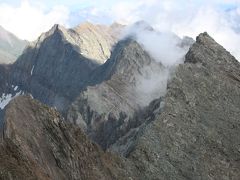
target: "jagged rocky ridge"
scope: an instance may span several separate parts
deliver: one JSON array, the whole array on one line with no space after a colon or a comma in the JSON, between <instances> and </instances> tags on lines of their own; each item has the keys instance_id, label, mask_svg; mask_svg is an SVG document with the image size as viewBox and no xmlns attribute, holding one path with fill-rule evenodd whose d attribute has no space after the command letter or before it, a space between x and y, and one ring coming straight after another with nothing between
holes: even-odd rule
<instances>
[{"instance_id":1,"label":"jagged rocky ridge","mask_svg":"<svg viewBox=\"0 0 240 180\"><path fill-rule=\"evenodd\" d=\"M84 86L86 80L91 73L98 65L94 60L88 59L80 54L79 49L75 40L76 39L76 35L70 31L56 24L50 31L42 35L36 42L33 47L29 47L13 65L11 69L11 84L18 85L21 89L30 93L42 102L56 107L60 111L64 111L65 109Z\"/></svg>"},{"instance_id":2,"label":"jagged rocky ridge","mask_svg":"<svg viewBox=\"0 0 240 180\"><path fill-rule=\"evenodd\" d=\"M128 157L135 162L135 164L144 174L143 179L200 179L232 179L237 180L240 176L240 163L239 159L240 155L239 146L240 138L240 80L240 64L234 57L221 46L216 43L206 32L198 36L196 42L187 53L185 63L177 68L176 73L169 85L164 101L165 105L161 112L155 119L145 130L141 137L137 140L135 148Z\"/></svg>"},{"instance_id":3,"label":"jagged rocky ridge","mask_svg":"<svg viewBox=\"0 0 240 180\"><path fill-rule=\"evenodd\" d=\"M109 148L126 156L134 144L134 140L137 134L141 133L142 129L150 122L163 105L162 98L165 94L165 91L169 75L175 68L169 69L160 63L155 61L143 47L136 40L135 34L131 33L129 36L117 43L109 60L105 64L95 69L90 79L89 86L84 90L79 95L71 106L68 112L67 120L81 126L84 131L97 143L101 145L105 149ZM178 46L184 50L193 44L194 40L187 38L181 39L174 35L174 38L179 42ZM154 29L142 22L134 24L141 29L148 32L153 32ZM148 114L149 106L155 109L151 109L151 115ZM122 141L127 141L126 145L127 148L122 144ZM151 87L153 83L160 83L159 85ZM154 99L158 99L159 100L151 104ZM127 139L134 139L128 142Z\"/></svg>"},{"instance_id":4,"label":"jagged rocky ridge","mask_svg":"<svg viewBox=\"0 0 240 180\"><path fill-rule=\"evenodd\" d=\"M154 71L162 72L164 69L161 64L156 62L150 56L136 41L128 38L117 44L110 59L102 66L101 66L93 73L92 82L101 82L94 86L90 86L84 91L80 95L75 101L68 112L68 120L80 125L91 138L105 149L117 141L122 136L132 129L136 128L145 122L145 119L140 118L144 113L142 112L144 107L140 104L141 97L138 93L136 88L137 84L141 77L146 77ZM159 104L157 108L161 105Z\"/></svg>"},{"instance_id":5,"label":"jagged rocky ridge","mask_svg":"<svg viewBox=\"0 0 240 180\"><path fill-rule=\"evenodd\" d=\"M177 68L176 72L172 80L168 84L166 97L155 100L142 112L138 114L143 121L138 121L137 125L141 130L136 130L136 127L132 127L123 133L116 143L111 148L127 157L129 159L108 160L112 163L118 163L126 160L125 164L120 166L118 170L124 173L114 178L129 177L137 179L238 179L239 175L239 132L240 124L239 119L240 111L239 107L240 97L239 85L240 67L239 62L205 33L198 36L196 42L187 53L185 63ZM111 84L117 83L120 87L124 87L120 83L125 83L134 82L134 80L123 74L120 66L116 68L116 76L111 70L99 79L92 78L101 84L87 88L86 92L92 92L88 89L95 88L103 89L111 87ZM14 164L3 163L0 175L6 179L10 179L13 177L28 177L32 170L22 174L9 171ZM64 166L64 171L60 171L59 176L50 173L49 179L58 179L62 175L73 179L72 173L76 174L77 179L86 178L87 176L77 173L80 167L76 166L72 171ZM27 162L19 158L17 158L22 156L15 152L6 155L7 144L3 143L1 157L5 160L13 156L20 160L18 163ZM148 57L135 41L126 41L132 43L125 44L138 49L137 53L133 57L140 52L143 52L140 57ZM108 67L116 67L111 59L105 65L98 67L94 73L105 72L104 68ZM103 175L98 176L94 174L91 178L98 180L101 176L106 179L114 179L110 176L106 175L103 167L102 171ZM54 172L58 172L58 161L49 161L45 164L53 164ZM13 107L19 111L17 116L10 118L10 120L21 116L21 103ZM126 61L129 56L124 56L125 51L120 51L119 55L114 56L116 61L122 54ZM40 123L29 129L35 128L41 131L42 121L36 121ZM42 109L38 106L41 111L31 116L38 118L42 116ZM53 119L55 118L47 113L45 118ZM52 133L53 129L45 132L47 136ZM70 135L74 134L69 127L67 127ZM83 169L83 172L93 172L88 169ZM28 122L35 122L36 118L32 118ZM164 102L163 108L159 108L163 100ZM42 171L35 176L41 177ZM72 162L68 158L63 162ZM47 125L51 126L51 122L46 121ZM90 109L91 107L83 106L83 108ZM56 138L61 141L62 137L60 132L60 138ZM12 135L8 140L15 139ZM100 79L108 81L101 83ZM27 112L25 118L32 112ZM5 127L8 122L5 117ZM16 172L26 172L20 169ZM15 126L8 126L10 130ZM95 157L102 157L98 153ZM35 142L29 139L30 144ZM116 117L112 118L110 113L110 121ZM18 128L12 129L14 133ZM76 141L83 142L81 138ZM104 83L110 84L104 87ZM29 104L25 100L23 104ZM113 126L110 124L110 132ZM48 142L44 146L49 147ZM120 89L120 93L125 92ZM94 161L93 165L98 163ZM56 148L60 145L57 143ZM27 137L23 136L23 140ZM3 142L7 139L3 138ZM80 159L80 162L85 161Z\"/></svg>"},{"instance_id":6,"label":"jagged rocky ridge","mask_svg":"<svg viewBox=\"0 0 240 180\"><path fill-rule=\"evenodd\" d=\"M49 31L41 35L36 41L31 43L13 65L8 65L8 70L4 73L3 77L6 77L6 83L1 84L6 89L0 92L3 95L15 96L16 93L23 92L32 94L33 97L48 105L55 107L63 113L66 111L71 103L79 93L87 84L88 80L94 69L107 60L111 47L116 41L118 36L113 32L122 30L122 26L115 24L109 27L105 25L101 28L96 25L86 23L74 29L66 29L60 25L56 25ZM107 32L112 33L112 35L106 36ZM93 49L95 53L90 53ZM89 59L90 55L93 59Z\"/></svg>"},{"instance_id":7,"label":"jagged rocky ridge","mask_svg":"<svg viewBox=\"0 0 240 180\"><path fill-rule=\"evenodd\" d=\"M34 100L29 96L22 96L14 99L7 107L5 118L4 128L0 135L0 179L16 179L20 180L35 179L43 179L41 180L54 179L58 180L65 179L90 179L125 179L134 178L133 174L137 172L130 162L110 153L106 153L101 150L99 146L91 142L83 133L81 129L71 124L66 124L59 113L55 110L44 105ZM132 169L127 169L127 167Z\"/></svg>"}]
</instances>

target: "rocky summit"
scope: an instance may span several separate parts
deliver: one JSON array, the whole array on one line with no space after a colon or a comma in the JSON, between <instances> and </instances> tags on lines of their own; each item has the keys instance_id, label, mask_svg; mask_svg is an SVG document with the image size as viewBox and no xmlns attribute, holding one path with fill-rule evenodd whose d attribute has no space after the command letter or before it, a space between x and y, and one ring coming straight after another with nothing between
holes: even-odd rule
<instances>
[{"instance_id":1,"label":"rocky summit","mask_svg":"<svg viewBox=\"0 0 240 180\"><path fill-rule=\"evenodd\" d=\"M55 25L50 31L41 35L37 41L27 48L24 52L12 66L10 76L10 84L17 85L24 91L26 91L32 94L32 96L44 103L52 106L58 108L59 111L63 111L85 85L85 82L92 72L98 65L95 60L89 59L81 55L76 39L78 36L71 31L59 25Z\"/></svg>"},{"instance_id":2,"label":"rocky summit","mask_svg":"<svg viewBox=\"0 0 240 180\"><path fill-rule=\"evenodd\" d=\"M37 41L31 43L13 65L0 65L0 116L0 179L8 180L17 179L47 179L56 180L60 179L81 180L109 179L136 180L239 180L240 170L240 63L227 51L206 33L200 34L195 41L187 37L178 40L177 48L190 49L181 60L180 64L173 67L167 67L148 52L143 44L139 43L133 36L129 36L119 41L117 36L123 26L116 24L110 26L96 25L85 23L72 29L68 29L56 24L51 30L41 35ZM154 28L146 28L150 32L154 32Z\"/></svg>"},{"instance_id":3,"label":"rocky summit","mask_svg":"<svg viewBox=\"0 0 240 180\"><path fill-rule=\"evenodd\" d=\"M232 179L237 180L240 176L240 163L239 159L240 155L239 147L240 112L240 64L234 57L221 46L216 43L206 32L198 36L196 42L190 49L186 56L185 63L178 67L174 76L168 86L167 93L164 99L165 105L162 111L146 129L136 143L135 149L127 157L134 161L136 166L142 171L146 179L221 179Z\"/></svg>"},{"instance_id":4,"label":"rocky summit","mask_svg":"<svg viewBox=\"0 0 240 180\"><path fill-rule=\"evenodd\" d=\"M35 98L46 104L57 108L60 112L65 113L70 105L80 93L80 91L88 85L88 80L95 69L108 59L112 47L119 37L118 36L123 28L121 25L115 24L108 26L92 25L94 24L86 23L73 29L67 29L62 26L55 24L49 31L44 33L35 41L30 43L14 64L8 66L8 70L3 77L7 77L7 83L3 84L6 90L0 92L14 96L17 86L18 92L30 93ZM107 34L112 34L108 36Z\"/></svg>"}]
</instances>

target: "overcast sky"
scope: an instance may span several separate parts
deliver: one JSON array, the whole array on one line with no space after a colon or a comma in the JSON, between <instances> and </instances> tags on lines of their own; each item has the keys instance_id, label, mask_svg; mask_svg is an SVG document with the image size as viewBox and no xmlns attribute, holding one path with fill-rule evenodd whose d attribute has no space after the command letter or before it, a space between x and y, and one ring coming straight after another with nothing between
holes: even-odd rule
<instances>
[{"instance_id":1,"label":"overcast sky","mask_svg":"<svg viewBox=\"0 0 240 180\"><path fill-rule=\"evenodd\" d=\"M240 0L120 0L71 0L43 0L39 1L35 0L0 0L0 25L13 33L22 39L34 40L43 32L48 30L56 23L63 25L67 27L72 27L84 21L109 24L115 21L126 24L132 23L139 20L145 20L155 28L160 31L171 31L180 36L188 35L194 38L200 33L206 31L235 55L240 57L239 46L240 48Z\"/></svg>"}]
</instances>

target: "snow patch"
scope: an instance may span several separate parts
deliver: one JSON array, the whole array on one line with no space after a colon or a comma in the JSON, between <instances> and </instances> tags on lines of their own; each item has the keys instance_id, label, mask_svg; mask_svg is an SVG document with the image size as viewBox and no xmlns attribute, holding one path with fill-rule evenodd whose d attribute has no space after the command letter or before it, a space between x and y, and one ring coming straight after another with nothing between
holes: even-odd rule
<instances>
[{"instance_id":1,"label":"snow patch","mask_svg":"<svg viewBox=\"0 0 240 180\"><path fill-rule=\"evenodd\" d=\"M15 92L18 88L18 86L15 86L14 90Z\"/></svg>"},{"instance_id":2,"label":"snow patch","mask_svg":"<svg viewBox=\"0 0 240 180\"><path fill-rule=\"evenodd\" d=\"M31 70L31 76L33 74L34 66L34 64Z\"/></svg>"},{"instance_id":3,"label":"snow patch","mask_svg":"<svg viewBox=\"0 0 240 180\"><path fill-rule=\"evenodd\" d=\"M2 109L4 109L6 105L8 105L9 102L14 98L20 95L21 93L22 95L22 91L21 91L17 93L13 96L12 94L5 94L4 92L0 98L0 109L4 110Z\"/></svg>"}]
</instances>

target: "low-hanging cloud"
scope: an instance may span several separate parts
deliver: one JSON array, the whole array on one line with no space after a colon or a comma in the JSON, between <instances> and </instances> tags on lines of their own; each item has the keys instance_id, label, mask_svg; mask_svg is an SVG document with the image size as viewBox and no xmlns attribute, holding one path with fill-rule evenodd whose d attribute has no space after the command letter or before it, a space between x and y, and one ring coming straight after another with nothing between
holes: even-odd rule
<instances>
[{"instance_id":1,"label":"low-hanging cloud","mask_svg":"<svg viewBox=\"0 0 240 180\"><path fill-rule=\"evenodd\" d=\"M164 68L160 70L151 70L153 69L148 70L149 67L145 67L145 71L149 72L147 76L137 76L137 81L135 89L136 97L136 102L142 107L148 106L149 104L150 103L155 99L165 96L167 88L167 84L170 77L170 71L168 68Z\"/></svg>"},{"instance_id":2,"label":"low-hanging cloud","mask_svg":"<svg viewBox=\"0 0 240 180\"><path fill-rule=\"evenodd\" d=\"M149 25L143 21L139 22L137 22L137 23L126 28L123 34L123 38L127 37L128 36L134 36L137 42L141 44L144 48L156 61L161 63L164 67L169 67L174 66L180 64L183 60L183 58L186 53L188 49L181 47L182 39L175 34L171 32L162 32L156 31Z\"/></svg>"},{"instance_id":3,"label":"low-hanging cloud","mask_svg":"<svg viewBox=\"0 0 240 180\"><path fill-rule=\"evenodd\" d=\"M188 36L194 38L201 33L206 31L219 43L232 53L236 58L240 60L240 52L238 47L240 46L240 1L236 0L218 0L208 1L204 0L200 1L186 0L154 0L146 1L142 0L136 1L124 1L124 0L112 6L112 16L120 22L127 24L135 22L135 21L144 20L153 26L156 30L163 31L169 31L174 33L181 37Z\"/></svg>"},{"instance_id":4,"label":"low-hanging cloud","mask_svg":"<svg viewBox=\"0 0 240 180\"><path fill-rule=\"evenodd\" d=\"M171 77L172 73L178 65L184 62L184 57L188 50L191 43L183 47L183 40L173 33L169 32L160 32L156 31L150 26L144 22L139 22L135 24L126 28L125 32L123 34L123 38L131 37L135 39L149 54L156 62L153 62L146 66L142 69L141 73L136 75L136 85L135 89L136 93L136 100L142 107L146 106L153 100L165 95L167 89L167 85L168 81Z\"/></svg>"}]
</instances>

